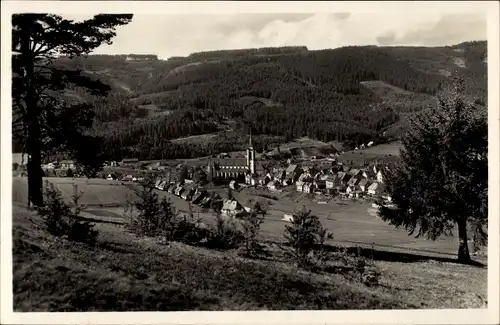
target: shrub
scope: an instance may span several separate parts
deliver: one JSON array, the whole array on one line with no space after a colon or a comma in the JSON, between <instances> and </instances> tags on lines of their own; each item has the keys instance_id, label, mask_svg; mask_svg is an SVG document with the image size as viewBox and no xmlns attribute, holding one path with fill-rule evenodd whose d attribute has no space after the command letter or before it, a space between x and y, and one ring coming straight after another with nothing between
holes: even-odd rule
<instances>
[{"instance_id":1,"label":"shrub","mask_svg":"<svg viewBox=\"0 0 500 325\"><path fill-rule=\"evenodd\" d=\"M164 197L160 203L159 215L157 219L157 223L159 235L163 237L166 240L173 240L175 233L177 212L171 200Z\"/></svg>"},{"instance_id":2,"label":"shrub","mask_svg":"<svg viewBox=\"0 0 500 325\"><path fill-rule=\"evenodd\" d=\"M334 236L326 232L317 216L311 215L311 211L303 210L293 215L293 219L291 223L285 226L285 232L284 236L289 246L292 247L293 251L292 257L299 266L304 266L308 265L308 256L319 243L321 248L323 247L325 239Z\"/></svg>"},{"instance_id":3,"label":"shrub","mask_svg":"<svg viewBox=\"0 0 500 325\"><path fill-rule=\"evenodd\" d=\"M64 236L73 241L82 242L92 244L96 242L98 235L98 231L94 229L95 224L85 221L79 220L81 211L85 209L78 203L82 193L78 193L75 184L75 192L72 197L73 205L71 207L64 202L60 191L56 189L54 185L47 182L44 193L46 205L38 208L37 212L43 219L48 231L53 235L59 237Z\"/></svg>"},{"instance_id":4,"label":"shrub","mask_svg":"<svg viewBox=\"0 0 500 325\"><path fill-rule=\"evenodd\" d=\"M260 231L260 227L264 220L266 213L259 202L256 202L253 208L249 213L245 215L243 222L243 235L245 246L245 250L244 255L249 256L253 256L259 250L260 246L257 241L258 236Z\"/></svg>"},{"instance_id":5,"label":"shrub","mask_svg":"<svg viewBox=\"0 0 500 325\"><path fill-rule=\"evenodd\" d=\"M161 208L158 196L154 191L154 184L152 179L147 179L140 183L140 188L134 192L138 195L138 200L133 203L129 202L129 206L131 221L129 225L129 229L138 236L149 236L154 237L160 234L161 230L157 227L161 222L159 217ZM137 212L137 214L132 213L134 208Z\"/></svg>"},{"instance_id":6,"label":"shrub","mask_svg":"<svg viewBox=\"0 0 500 325\"><path fill-rule=\"evenodd\" d=\"M174 218L173 229L173 235L172 239L183 242L187 244L193 245L197 245L208 242L211 236L210 229L203 225L200 218L194 216L190 208L189 214Z\"/></svg>"},{"instance_id":7,"label":"shrub","mask_svg":"<svg viewBox=\"0 0 500 325\"><path fill-rule=\"evenodd\" d=\"M68 224L66 220L71 213L71 209L64 201L62 197L61 192L56 189L53 184L46 183L44 192L45 200L45 205L37 208L37 213L43 218L46 228L51 235L58 236L62 236L67 233Z\"/></svg>"},{"instance_id":8,"label":"shrub","mask_svg":"<svg viewBox=\"0 0 500 325\"><path fill-rule=\"evenodd\" d=\"M216 225L210 229L210 236L207 243L207 246L218 249L229 249L236 248L244 241L244 237L242 232L238 230L234 221L235 220L229 221L225 220L220 213L216 213Z\"/></svg>"}]
</instances>

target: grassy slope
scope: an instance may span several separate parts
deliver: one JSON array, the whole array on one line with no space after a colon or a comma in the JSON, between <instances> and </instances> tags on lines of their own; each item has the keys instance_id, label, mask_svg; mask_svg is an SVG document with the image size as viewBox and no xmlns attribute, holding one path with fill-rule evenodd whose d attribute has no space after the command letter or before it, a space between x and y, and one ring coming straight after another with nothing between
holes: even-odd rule
<instances>
[{"instance_id":1,"label":"grassy slope","mask_svg":"<svg viewBox=\"0 0 500 325\"><path fill-rule=\"evenodd\" d=\"M159 246L148 240L138 240L118 228L100 227L102 233L99 246L94 248L55 239L40 229L40 221L28 212L17 209L14 215L14 307L16 311L80 311L213 310L298 309L341 309L358 308L367 309L405 307L404 303L382 296L378 296L361 286L349 285L338 276L316 276L283 264L249 261L231 255L173 244L166 246Z\"/></svg>"},{"instance_id":2,"label":"grassy slope","mask_svg":"<svg viewBox=\"0 0 500 325\"><path fill-rule=\"evenodd\" d=\"M370 288L335 274L315 274L303 271L282 263L246 260L229 253L216 252L174 243L167 246L161 246L148 239L138 240L118 226L107 224L97 225L101 232L98 246L94 248L54 238L45 232L38 217L20 207L15 206L13 220L14 311L98 311L199 310L312 309L437 308L451 308L482 307L486 294L486 269L482 269L445 263L426 262L422 263L376 262L382 271L381 286Z\"/></svg>"}]
</instances>

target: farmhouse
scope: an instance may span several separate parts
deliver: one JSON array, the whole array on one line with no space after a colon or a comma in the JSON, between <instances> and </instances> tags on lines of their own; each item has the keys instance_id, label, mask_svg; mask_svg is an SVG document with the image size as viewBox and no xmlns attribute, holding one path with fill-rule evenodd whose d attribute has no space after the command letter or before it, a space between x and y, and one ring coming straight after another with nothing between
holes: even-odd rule
<instances>
[{"instance_id":1,"label":"farmhouse","mask_svg":"<svg viewBox=\"0 0 500 325\"><path fill-rule=\"evenodd\" d=\"M181 198L187 201L191 201L195 192L195 189L191 186L185 188L183 193L181 194Z\"/></svg>"},{"instance_id":2,"label":"farmhouse","mask_svg":"<svg viewBox=\"0 0 500 325\"><path fill-rule=\"evenodd\" d=\"M365 192L367 192L368 188L370 184L369 180L367 179L363 179L359 182L358 186L360 191Z\"/></svg>"},{"instance_id":3,"label":"farmhouse","mask_svg":"<svg viewBox=\"0 0 500 325\"><path fill-rule=\"evenodd\" d=\"M72 160L62 160L60 163L60 168L63 169L74 169L75 167L75 162Z\"/></svg>"},{"instance_id":4,"label":"farmhouse","mask_svg":"<svg viewBox=\"0 0 500 325\"><path fill-rule=\"evenodd\" d=\"M313 193L315 191L316 187L314 183L305 183L303 187L303 192L306 193Z\"/></svg>"},{"instance_id":5,"label":"farmhouse","mask_svg":"<svg viewBox=\"0 0 500 325\"><path fill-rule=\"evenodd\" d=\"M170 183L169 182L165 180L161 180L158 184L158 186L154 186L159 190L163 191L167 191L169 187L172 184Z\"/></svg>"},{"instance_id":6,"label":"farmhouse","mask_svg":"<svg viewBox=\"0 0 500 325\"><path fill-rule=\"evenodd\" d=\"M280 168L278 169L277 169L273 172L273 176L274 180L276 180L282 182L286 179L286 171L284 169Z\"/></svg>"},{"instance_id":7,"label":"farmhouse","mask_svg":"<svg viewBox=\"0 0 500 325\"><path fill-rule=\"evenodd\" d=\"M289 179L289 183L294 183L298 180L300 176L303 172L303 169L297 165L295 164L290 164L286 170L286 177L288 181Z\"/></svg>"},{"instance_id":8,"label":"farmhouse","mask_svg":"<svg viewBox=\"0 0 500 325\"><path fill-rule=\"evenodd\" d=\"M270 191L274 191L278 190L279 186L279 182L277 181L272 181L268 183L267 186Z\"/></svg>"},{"instance_id":9,"label":"farmhouse","mask_svg":"<svg viewBox=\"0 0 500 325\"><path fill-rule=\"evenodd\" d=\"M375 182L369 186L368 189L368 194L373 195L380 195L383 191L384 189L383 184L382 184Z\"/></svg>"},{"instance_id":10,"label":"farmhouse","mask_svg":"<svg viewBox=\"0 0 500 325\"><path fill-rule=\"evenodd\" d=\"M362 176L363 172L362 170L358 169L351 169L349 172L350 175L354 177Z\"/></svg>"},{"instance_id":11,"label":"farmhouse","mask_svg":"<svg viewBox=\"0 0 500 325\"><path fill-rule=\"evenodd\" d=\"M124 158L121 163L122 165L135 164L139 162L138 158Z\"/></svg>"},{"instance_id":12,"label":"farmhouse","mask_svg":"<svg viewBox=\"0 0 500 325\"><path fill-rule=\"evenodd\" d=\"M106 177L107 180L117 180L118 177L117 177L115 173L109 173Z\"/></svg>"},{"instance_id":13,"label":"farmhouse","mask_svg":"<svg viewBox=\"0 0 500 325\"><path fill-rule=\"evenodd\" d=\"M348 186L355 186L359 184L360 183L360 179L357 177L352 177L347 183Z\"/></svg>"},{"instance_id":14,"label":"farmhouse","mask_svg":"<svg viewBox=\"0 0 500 325\"><path fill-rule=\"evenodd\" d=\"M133 175L127 174L129 175L124 176L122 179L122 181L133 181L133 177L134 179Z\"/></svg>"},{"instance_id":15,"label":"farmhouse","mask_svg":"<svg viewBox=\"0 0 500 325\"><path fill-rule=\"evenodd\" d=\"M338 184L338 179L336 175L328 175L328 179L327 177L325 184L326 189L334 189Z\"/></svg>"},{"instance_id":16,"label":"farmhouse","mask_svg":"<svg viewBox=\"0 0 500 325\"><path fill-rule=\"evenodd\" d=\"M380 170L378 170L376 174L376 178L377 182L382 183L384 183L385 177L384 173L381 168Z\"/></svg>"},{"instance_id":17,"label":"farmhouse","mask_svg":"<svg viewBox=\"0 0 500 325\"><path fill-rule=\"evenodd\" d=\"M339 172L338 174L337 172L337 177L339 180L341 185L347 184L351 177L347 172Z\"/></svg>"},{"instance_id":18,"label":"farmhouse","mask_svg":"<svg viewBox=\"0 0 500 325\"><path fill-rule=\"evenodd\" d=\"M192 202L194 204L199 204L203 202L203 198L204 200L206 197L206 191L202 189L197 188L195 194L193 195Z\"/></svg>"},{"instance_id":19,"label":"farmhouse","mask_svg":"<svg viewBox=\"0 0 500 325\"><path fill-rule=\"evenodd\" d=\"M245 211L242 205L237 201L233 199L227 199L223 201L223 205L221 211L222 214L226 216L235 216Z\"/></svg>"}]
</instances>

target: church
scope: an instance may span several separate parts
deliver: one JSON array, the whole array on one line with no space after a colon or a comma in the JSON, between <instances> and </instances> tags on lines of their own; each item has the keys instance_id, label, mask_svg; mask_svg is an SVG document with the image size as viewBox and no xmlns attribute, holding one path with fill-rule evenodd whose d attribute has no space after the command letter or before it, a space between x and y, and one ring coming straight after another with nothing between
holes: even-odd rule
<instances>
[{"instance_id":1,"label":"church","mask_svg":"<svg viewBox=\"0 0 500 325\"><path fill-rule=\"evenodd\" d=\"M246 159L234 158L222 158L215 161L211 160L209 162L207 170L207 175L209 180L234 180L251 185L255 185L258 173L263 170L261 165L255 161L255 151L252 144L252 138L250 134L249 143L246 153Z\"/></svg>"}]
</instances>

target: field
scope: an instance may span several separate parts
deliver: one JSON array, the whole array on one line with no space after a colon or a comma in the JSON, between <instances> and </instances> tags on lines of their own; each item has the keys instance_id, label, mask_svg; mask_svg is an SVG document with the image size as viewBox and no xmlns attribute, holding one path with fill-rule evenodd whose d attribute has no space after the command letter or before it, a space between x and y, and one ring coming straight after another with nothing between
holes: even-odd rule
<instances>
[{"instance_id":1,"label":"field","mask_svg":"<svg viewBox=\"0 0 500 325\"><path fill-rule=\"evenodd\" d=\"M261 240L271 246L281 241L285 222L281 221L284 212L289 213L305 204L320 218L325 227L334 233L332 244L347 246L359 245L369 252L382 273L379 286L369 287L338 274L319 274L301 270L282 262L243 259L232 252L221 252L174 243L165 246L148 239L138 239L124 229L123 207L98 205L124 200L131 192L122 186L99 180L94 183L92 179L84 190L115 193L100 195L96 192L88 194L87 198L98 200L86 210L86 217L93 217L100 232L98 247L92 247L54 239L41 228L39 218L22 207L23 201L14 199L14 303L16 311L63 311L216 310L394 308L468 308L485 306L487 287L487 267L454 264L457 245L456 239L442 239L435 242L409 237L405 231L393 228L373 215L370 205L343 201L332 201L327 204L318 204L306 199L297 203L284 193L275 193L280 201L259 197L258 192L246 190L232 193L241 202L258 199L267 202L269 215L262 227ZM168 196L180 211L187 211L189 205L178 197L158 191L159 196ZM23 180L14 179L14 192L19 200L23 194ZM72 187L60 179L55 182L65 192L71 193ZM212 213L204 213L197 207L192 208L208 222L213 219ZM213 189L222 194L223 189ZM98 186L110 188L104 191Z\"/></svg>"},{"instance_id":2,"label":"field","mask_svg":"<svg viewBox=\"0 0 500 325\"><path fill-rule=\"evenodd\" d=\"M384 251L390 251L437 256L444 258L454 258L458 247L458 241L456 237L443 237L435 241L409 236L404 229L396 229L377 217L374 210L369 202L358 202L349 200L333 199L323 204L319 204L308 198L303 198L296 200L285 192L281 193L271 193L266 190L258 190L244 189L239 191L233 191L233 196L241 203L246 206L251 206L252 202L259 201L267 205L267 213L266 220L262 226L261 236L263 240L282 241L282 236L286 222L282 220L284 214L290 214L305 207L319 217L324 226L334 233L334 238L331 243L349 246L358 245ZM93 179L88 181L80 179L50 178L51 182L55 184L61 191L65 200L69 201L73 192L73 182L78 183L78 191L83 192L80 203L88 207L84 213L89 217L123 223L128 221L124 215L124 205L127 200L133 200L135 196L134 192L129 188L116 181L98 180ZM27 187L26 178L15 178L13 189L14 201L21 204L25 202ZM186 214L189 210L189 203L182 199L166 192L155 190L160 198L166 197L172 201L179 212ZM213 212L208 212L195 205L191 205L192 211L208 223L212 222L214 218ZM217 187L209 190L216 192L222 196L226 197L226 189ZM264 196L274 196L280 200L269 199Z\"/></svg>"},{"instance_id":3,"label":"field","mask_svg":"<svg viewBox=\"0 0 500 325\"><path fill-rule=\"evenodd\" d=\"M91 179L91 180L76 178L77 179L65 178L44 178L57 186L61 192L65 200L69 201L74 193L73 184L77 184L77 191L83 195L80 198L80 204L92 207L118 207L123 205L126 201L134 198L133 193L131 190L117 181L111 181L100 179ZM13 180L13 200L19 202L26 202L27 192L27 178L21 178L15 177Z\"/></svg>"},{"instance_id":4,"label":"field","mask_svg":"<svg viewBox=\"0 0 500 325\"><path fill-rule=\"evenodd\" d=\"M371 147L367 147L362 149L349 151L345 152L337 158L340 161L352 161L357 164L361 164L365 161L382 160L388 162L392 162L397 160L399 156L399 150L401 149L402 145L400 141L396 141L388 143L382 144Z\"/></svg>"}]
</instances>

